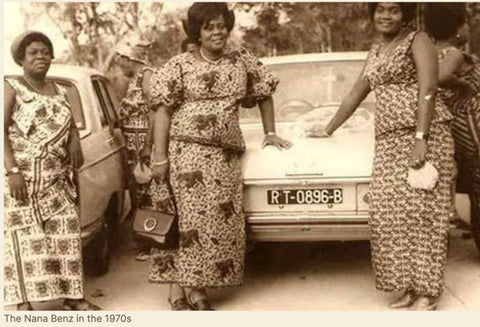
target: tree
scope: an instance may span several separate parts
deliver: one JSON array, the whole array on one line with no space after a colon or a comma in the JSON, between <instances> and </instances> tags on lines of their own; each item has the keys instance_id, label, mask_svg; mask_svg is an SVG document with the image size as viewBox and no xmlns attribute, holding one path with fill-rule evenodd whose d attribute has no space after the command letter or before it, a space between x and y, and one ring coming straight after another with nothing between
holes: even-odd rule
<instances>
[{"instance_id":1,"label":"tree","mask_svg":"<svg viewBox=\"0 0 480 327\"><path fill-rule=\"evenodd\" d=\"M112 63L115 45L127 37L134 35L144 36L156 28L163 8L163 3L157 2L152 3L124 2L105 3L97 2L49 2L47 3L31 3L30 10L41 12L48 16L53 23L70 43L70 50L67 58L63 58L66 62L94 67L104 72L108 71ZM36 18L35 14L30 17Z\"/></svg>"}]
</instances>

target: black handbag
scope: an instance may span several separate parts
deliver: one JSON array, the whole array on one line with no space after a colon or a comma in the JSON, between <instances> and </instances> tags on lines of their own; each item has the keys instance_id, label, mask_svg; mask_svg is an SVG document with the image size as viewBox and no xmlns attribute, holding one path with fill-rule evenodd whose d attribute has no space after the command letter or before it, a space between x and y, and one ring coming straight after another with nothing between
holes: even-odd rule
<instances>
[{"instance_id":1,"label":"black handbag","mask_svg":"<svg viewBox=\"0 0 480 327\"><path fill-rule=\"evenodd\" d=\"M134 210L133 230L135 235L135 239L147 246L162 249L173 249L178 247L179 236L178 233L178 224L177 215L175 214L163 212L149 208L140 207ZM152 178L142 198L145 198L152 184ZM168 182L165 186L169 188L170 198L173 199Z\"/></svg>"}]
</instances>

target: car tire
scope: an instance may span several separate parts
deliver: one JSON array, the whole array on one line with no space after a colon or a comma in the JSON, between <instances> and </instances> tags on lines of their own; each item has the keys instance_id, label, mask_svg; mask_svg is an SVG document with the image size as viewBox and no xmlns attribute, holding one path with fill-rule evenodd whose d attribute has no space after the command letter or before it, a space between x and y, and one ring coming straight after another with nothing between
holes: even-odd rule
<instances>
[{"instance_id":1,"label":"car tire","mask_svg":"<svg viewBox=\"0 0 480 327\"><path fill-rule=\"evenodd\" d=\"M469 195L470 199L471 209L471 229L472 235L476 245L479 252L480 254L480 202L475 192L471 192Z\"/></svg>"},{"instance_id":2,"label":"car tire","mask_svg":"<svg viewBox=\"0 0 480 327\"><path fill-rule=\"evenodd\" d=\"M86 273L91 276L99 276L103 275L108 272L110 261L110 241L108 225L104 224L103 228L93 240L88 244L84 250L84 263L86 267Z\"/></svg>"}]
</instances>

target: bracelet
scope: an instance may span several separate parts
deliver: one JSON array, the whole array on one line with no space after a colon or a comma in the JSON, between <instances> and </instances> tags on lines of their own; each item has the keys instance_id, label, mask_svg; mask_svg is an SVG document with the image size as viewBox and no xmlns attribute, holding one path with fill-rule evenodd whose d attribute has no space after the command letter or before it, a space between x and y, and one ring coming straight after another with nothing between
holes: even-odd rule
<instances>
[{"instance_id":1,"label":"bracelet","mask_svg":"<svg viewBox=\"0 0 480 327\"><path fill-rule=\"evenodd\" d=\"M268 132L264 135L269 136L276 136L276 133L274 132Z\"/></svg>"},{"instance_id":2,"label":"bracelet","mask_svg":"<svg viewBox=\"0 0 480 327\"><path fill-rule=\"evenodd\" d=\"M152 162L151 165L154 166L161 166L167 164L168 164L168 158L164 160L159 162Z\"/></svg>"}]
</instances>

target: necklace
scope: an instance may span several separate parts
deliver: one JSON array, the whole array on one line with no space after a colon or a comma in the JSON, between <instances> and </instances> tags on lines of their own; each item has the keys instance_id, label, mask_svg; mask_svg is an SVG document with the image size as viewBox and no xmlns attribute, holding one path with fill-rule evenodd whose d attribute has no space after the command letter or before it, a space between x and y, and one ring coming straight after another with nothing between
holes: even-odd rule
<instances>
[{"instance_id":1,"label":"necklace","mask_svg":"<svg viewBox=\"0 0 480 327\"><path fill-rule=\"evenodd\" d=\"M394 48L392 47L395 43L403 34L403 30L401 30L383 49L379 54L380 57L384 57L391 53L391 50Z\"/></svg>"},{"instance_id":2,"label":"necklace","mask_svg":"<svg viewBox=\"0 0 480 327\"><path fill-rule=\"evenodd\" d=\"M222 58L222 56L221 55L218 59L214 60L211 59L206 56L203 52L203 48L201 46L199 50L200 55L203 59L211 64L218 64Z\"/></svg>"},{"instance_id":3,"label":"necklace","mask_svg":"<svg viewBox=\"0 0 480 327\"><path fill-rule=\"evenodd\" d=\"M23 79L34 91L40 94L43 94L43 92L41 91L32 83L24 76Z\"/></svg>"}]
</instances>

